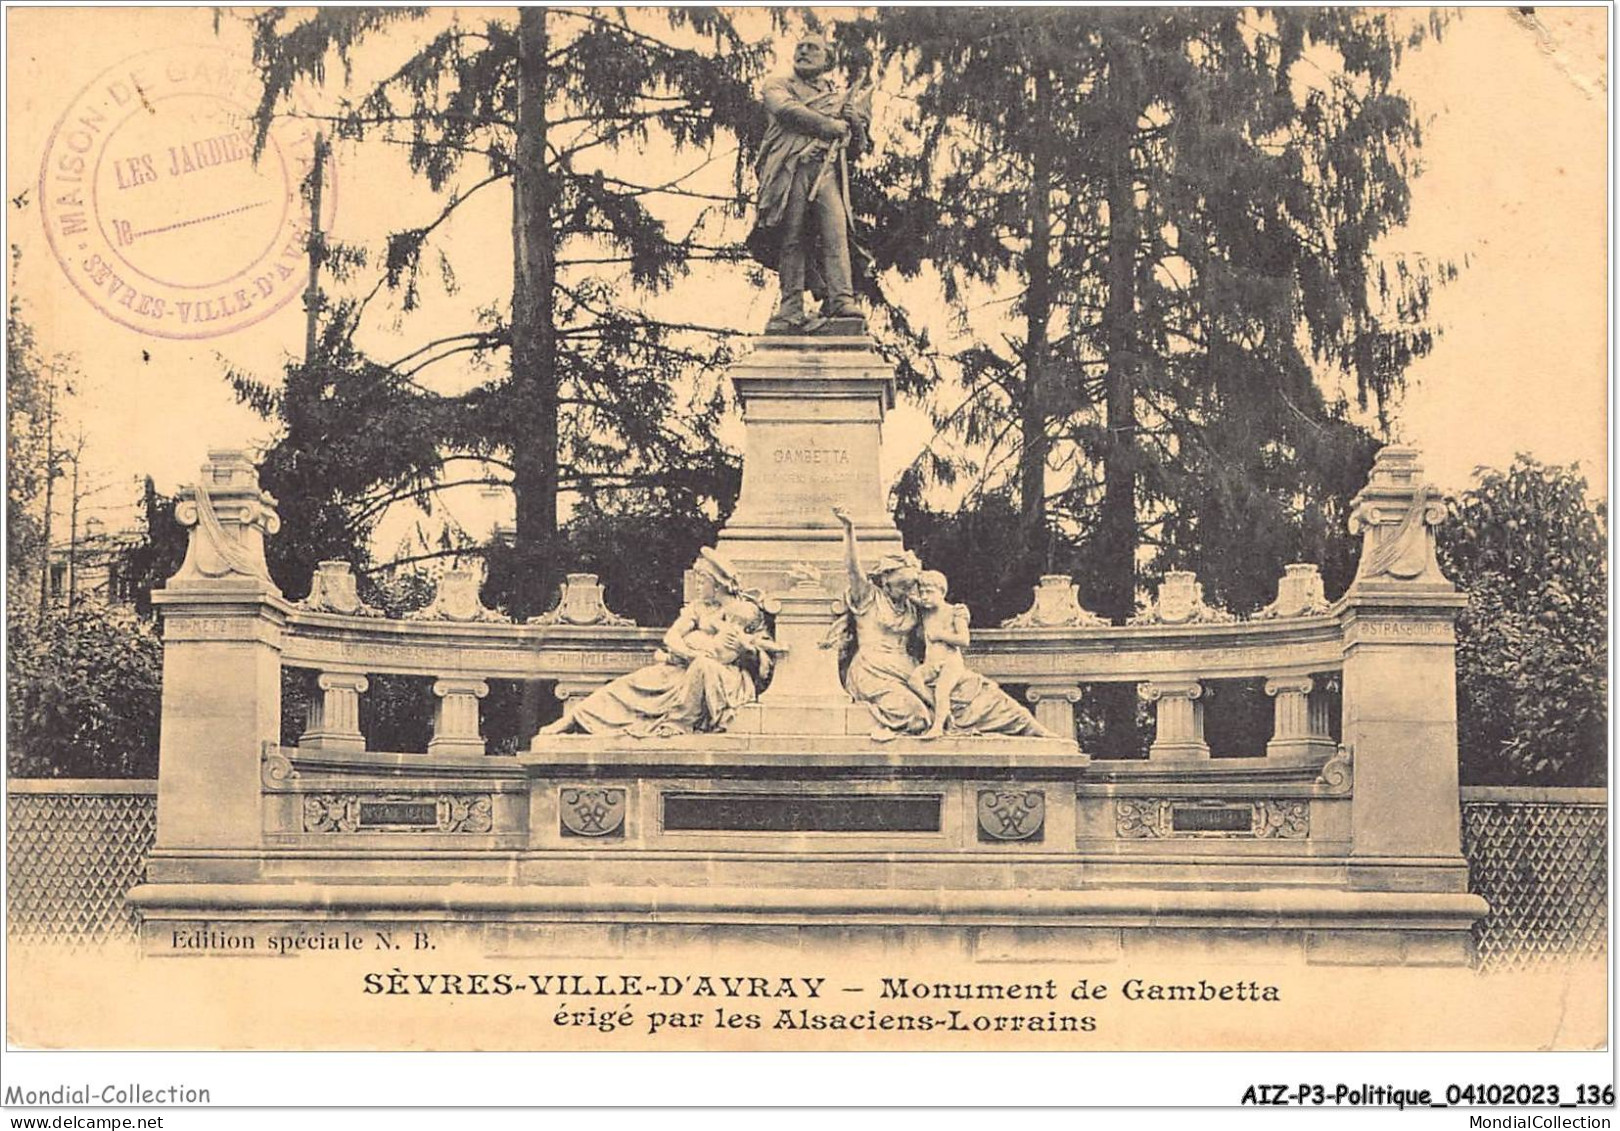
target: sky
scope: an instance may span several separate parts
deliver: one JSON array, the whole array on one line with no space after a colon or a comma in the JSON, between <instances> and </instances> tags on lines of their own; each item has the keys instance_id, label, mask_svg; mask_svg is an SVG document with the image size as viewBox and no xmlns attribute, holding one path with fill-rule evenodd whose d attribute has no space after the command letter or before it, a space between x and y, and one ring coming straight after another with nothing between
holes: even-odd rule
<instances>
[{"instance_id":1,"label":"sky","mask_svg":"<svg viewBox=\"0 0 1620 1131\"><path fill-rule=\"evenodd\" d=\"M1441 335L1433 353L1410 368L1408 393L1393 414L1394 437L1422 448L1429 479L1446 491L1464 489L1475 466L1505 466L1520 451L1547 462L1581 461L1596 494L1607 493L1607 9L1469 9L1439 39L1407 54L1397 79L1426 121L1422 176L1414 183L1411 221L1385 249L1459 264L1459 278L1436 293L1432 313ZM40 206L40 166L54 127L86 86L142 49L222 46L246 54L246 29L229 19L217 36L207 9L9 9L5 239L20 252L13 283L45 349L76 354L81 378L70 416L86 440L86 480L107 485L95 502L114 509L145 473L165 492L193 479L209 448L264 444L269 428L235 400L221 373L230 365L274 381L285 359L302 351L304 320L297 300L254 325L200 341L157 338L109 320L70 284L45 235ZM389 360L415 349L436 319L460 329L465 310L510 296L509 198L499 185L469 205L442 233L457 266L459 291L453 299L431 293L425 311L398 325L388 310L367 329L362 345ZM435 204L401 174L397 154L340 143L333 205L335 238L376 247L387 230L432 217ZM915 406L901 406L886 429L884 467L895 475L929 438L923 415ZM723 291L726 322L759 328L769 314L771 294L734 286ZM669 301L703 311L715 306L714 292L696 282ZM479 375L445 368L430 379L447 392ZM389 62L368 56L357 81ZM740 440L740 423L733 421L727 439Z\"/></svg>"}]
</instances>

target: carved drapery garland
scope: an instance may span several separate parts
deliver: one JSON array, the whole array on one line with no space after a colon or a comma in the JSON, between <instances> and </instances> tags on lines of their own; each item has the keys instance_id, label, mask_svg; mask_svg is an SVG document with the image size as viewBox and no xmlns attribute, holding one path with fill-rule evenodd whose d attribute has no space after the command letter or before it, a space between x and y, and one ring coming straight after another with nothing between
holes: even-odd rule
<instances>
[{"instance_id":1,"label":"carved drapery garland","mask_svg":"<svg viewBox=\"0 0 1620 1131\"><path fill-rule=\"evenodd\" d=\"M267 581L271 580L267 565L262 556L256 558L227 534L214 507L209 491L199 483L188 487L189 496L176 506L175 519L183 526L199 526L209 542L211 548L224 563L228 572ZM265 532L274 535L280 528L280 521L275 509L275 498L262 490L258 499L247 503L249 519L263 517ZM188 553L188 563L206 576L210 573L192 559L193 555Z\"/></svg>"}]
</instances>

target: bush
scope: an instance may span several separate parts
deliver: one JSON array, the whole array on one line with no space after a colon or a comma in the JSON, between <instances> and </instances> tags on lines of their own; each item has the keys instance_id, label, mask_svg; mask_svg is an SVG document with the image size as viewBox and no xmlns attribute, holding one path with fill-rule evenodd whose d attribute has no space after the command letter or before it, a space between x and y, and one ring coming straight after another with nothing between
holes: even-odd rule
<instances>
[{"instance_id":1,"label":"bush","mask_svg":"<svg viewBox=\"0 0 1620 1131\"><path fill-rule=\"evenodd\" d=\"M132 611L95 604L82 605L72 611L52 610L43 616L14 602L8 622L7 705L9 730L8 771L13 777L80 777L153 778L157 773L161 702L162 647L154 627L136 617Z\"/></svg>"},{"instance_id":2,"label":"bush","mask_svg":"<svg viewBox=\"0 0 1620 1131\"><path fill-rule=\"evenodd\" d=\"M1587 499L1587 483L1575 467L1545 466L1521 454L1506 473L1488 469L1477 472L1478 483L1452 505L1451 521L1440 528L1439 550L1444 571L1466 592L1468 604L1458 621L1458 705L1462 779L1465 784L1600 786L1606 782L1607 694L1606 510Z\"/></svg>"}]
</instances>

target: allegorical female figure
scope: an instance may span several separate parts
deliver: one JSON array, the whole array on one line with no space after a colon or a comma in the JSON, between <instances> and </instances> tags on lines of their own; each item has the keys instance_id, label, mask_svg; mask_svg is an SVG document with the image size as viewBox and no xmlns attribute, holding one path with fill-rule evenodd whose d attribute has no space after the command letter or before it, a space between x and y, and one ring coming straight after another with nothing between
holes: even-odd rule
<instances>
[{"instance_id":1,"label":"allegorical female figure","mask_svg":"<svg viewBox=\"0 0 1620 1131\"><path fill-rule=\"evenodd\" d=\"M869 570L862 567L852 521L843 510L833 511L844 527L849 588L845 600L846 610L829 641L841 647L843 683L851 698L867 706L876 724L871 736L879 741L905 735L931 738L940 734L1051 737L1050 733L994 681L966 667L959 655L950 667L950 681L942 688L939 680L945 657L919 671L919 662L925 654L924 618L941 607L945 591L941 575L921 573L919 561L909 552L885 555ZM936 644L958 649L968 643L966 625L953 623L952 630ZM936 724L933 697L948 715Z\"/></svg>"},{"instance_id":2,"label":"allegorical female figure","mask_svg":"<svg viewBox=\"0 0 1620 1131\"><path fill-rule=\"evenodd\" d=\"M712 550L704 549L696 566L701 588L698 598L685 606L663 638L663 650L656 662L614 680L567 708L561 718L541 730L542 735L580 731L595 735L624 734L637 739L726 730L739 708L755 701L759 683L768 678L773 657L787 651L768 634L765 607L758 595L742 589L730 564Z\"/></svg>"},{"instance_id":3,"label":"allegorical female figure","mask_svg":"<svg viewBox=\"0 0 1620 1131\"><path fill-rule=\"evenodd\" d=\"M928 729L932 718L929 706L908 683L917 661L914 654L919 618L914 598L919 575L919 562L910 552L883 555L869 571L862 567L851 517L840 508L833 511L844 527L848 589L845 597L846 613L836 630L843 635L836 641L847 656L842 672L844 687L854 700L866 705L876 721L873 738L882 739L922 733Z\"/></svg>"}]
</instances>

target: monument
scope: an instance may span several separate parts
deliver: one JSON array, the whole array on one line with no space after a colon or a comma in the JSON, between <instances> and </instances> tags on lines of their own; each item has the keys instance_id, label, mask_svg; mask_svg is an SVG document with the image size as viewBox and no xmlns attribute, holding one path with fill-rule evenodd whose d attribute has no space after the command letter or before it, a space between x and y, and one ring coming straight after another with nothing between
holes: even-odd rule
<instances>
[{"instance_id":1,"label":"monument","mask_svg":"<svg viewBox=\"0 0 1620 1131\"><path fill-rule=\"evenodd\" d=\"M948 601L948 578L908 552L886 507L878 460L895 383L853 302L843 145L865 127L861 102L827 82L824 44L800 43L793 76L768 85L756 251L779 268L783 296L766 330L728 373L745 420L743 480L735 512L689 574L687 605L667 630L637 627L612 613L593 575L571 574L552 612L519 625L482 606L466 577L446 577L439 599L412 619L383 618L361 605L343 563L325 562L307 601L286 601L263 564L277 514L245 456L214 451L177 512L192 538L185 564L160 592L165 651L158 840L145 884L132 893L149 947L198 924L430 922L495 955L561 946L612 954L629 928L678 941L695 931L794 948L810 938L937 946L965 960L1039 956L1107 961L1166 946L1318 963L1463 963L1484 901L1470 894L1459 844L1453 618L1463 602L1434 560L1433 527L1444 515L1424 486L1415 451L1385 447L1350 518L1364 539L1360 573L1346 594L1329 604L1312 564L1290 565L1277 602L1248 620L1209 606L1192 574L1171 574L1142 615L1113 626L1082 607L1085 579L1043 577L1025 615L982 629ZM1096 763L1076 746L1074 704L1096 683L1133 683L1157 714L1156 738L1145 761ZM436 730L425 754L368 750L357 704L379 672L432 677ZM1276 703L1273 740L1247 757L1212 759L1202 732L1210 680L1259 677ZM564 712L515 757L487 756L478 711L493 679L551 682ZM314 671L319 693L301 742L283 747L279 730L283 668Z\"/></svg>"}]
</instances>

